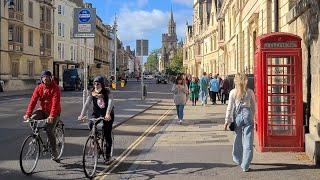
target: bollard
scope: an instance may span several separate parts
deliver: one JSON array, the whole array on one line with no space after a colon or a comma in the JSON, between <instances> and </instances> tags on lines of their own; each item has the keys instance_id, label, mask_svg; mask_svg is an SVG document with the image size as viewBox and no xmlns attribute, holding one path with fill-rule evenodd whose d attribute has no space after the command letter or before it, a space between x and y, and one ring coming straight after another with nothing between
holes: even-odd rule
<instances>
[{"instance_id":1,"label":"bollard","mask_svg":"<svg viewBox=\"0 0 320 180\"><path fill-rule=\"evenodd\" d=\"M147 89L146 85L143 85L143 94L144 100L147 96Z\"/></svg>"}]
</instances>

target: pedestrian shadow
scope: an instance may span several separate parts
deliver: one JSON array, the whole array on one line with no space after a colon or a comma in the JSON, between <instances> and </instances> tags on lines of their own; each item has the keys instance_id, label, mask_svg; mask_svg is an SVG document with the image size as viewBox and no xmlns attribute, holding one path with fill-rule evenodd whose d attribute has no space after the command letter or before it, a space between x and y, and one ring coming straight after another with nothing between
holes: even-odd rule
<instances>
[{"instance_id":1,"label":"pedestrian shadow","mask_svg":"<svg viewBox=\"0 0 320 180\"><path fill-rule=\"evenodd\" d=\"M221 163L177 163L165 164L164 162L157 160L148 160L146 161L141 161L140 160L138 164L133 164L129 162L123 163L122 165L126 167L132 165L130 169L126 171L117 170L113 171L113 173L118 174L122 174L121 178L130 179L132 175L133 176L136 177L136 175L140 176L144 176L142 177L148 179L153 179L157 177L157 176L168 175L178 175L183 173L184 175L188 174L192 174L202 172L216 168L231 168L236 166L236 165ZM145 163L147 164L140 164L142 163L146 162Z\"/></svg>"},{"instance_id":2,"label":"pedestrian shadow","mask_svg":"<svg viewBox=\"0 0 320 180\"><path fill-rule=\"evenodd\" d=\"M294 170L311 169L318 169L320 168L314 165L296 164L277 163L251 163L251 165L255 166L253 170L253 168L249 171L255 172L255 171L259 172L272 171L277 171L290 170ZM259 166L266 166L268 167L259 168L255 168ZM270 167L271 166L273 167Z\"/></svg>"}]
</instances>

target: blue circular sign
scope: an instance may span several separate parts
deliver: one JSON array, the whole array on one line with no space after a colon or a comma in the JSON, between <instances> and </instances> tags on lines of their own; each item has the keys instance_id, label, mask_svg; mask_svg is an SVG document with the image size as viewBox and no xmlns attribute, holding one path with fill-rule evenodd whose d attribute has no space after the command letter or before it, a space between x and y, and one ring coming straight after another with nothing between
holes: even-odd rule
<instances>
[{"instance_id":1,"label":"blue circular sign","mask_svg":"<svg viewBox=\"0 0 320 180\"><path fill-rule=\"evenodd\" d=\"M91 14L89 10L85 9L84 9L80 11L78 15L78 18L81 23L85 23L89 22L91 18Z\"/></svg>"}]
</instances>

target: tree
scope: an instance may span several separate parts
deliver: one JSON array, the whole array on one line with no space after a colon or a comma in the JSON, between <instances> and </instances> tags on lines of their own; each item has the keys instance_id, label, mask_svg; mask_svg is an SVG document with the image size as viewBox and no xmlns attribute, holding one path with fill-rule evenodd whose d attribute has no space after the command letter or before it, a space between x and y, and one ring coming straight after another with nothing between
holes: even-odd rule
<instances>
[{"instance_id":1,"label":"tree","mask_svg":"<svg viewBox=\"0 0 320 180\"><path fill-rule=\"evenodd\" d=\"M183 73L183 58L182 49L178 49L176 53L174 55L171 61L169 66L166 70L166 73L170 75L176 75L182 73Z\"/></svg>"},{"instance_id":2,"label":"tree","mask_svg":"<svg viewBox=\"0 0 320 180\"><path fill-rule=\"evenodd\" d=\"M153 50L149 56L148 56L146 64L146 68L150 71L152 72L153 71L157 71L158 69L158 63L159 63L158 59L158 55L159 49L155 49L157 50Z\"/></svg>"}]
</instances>

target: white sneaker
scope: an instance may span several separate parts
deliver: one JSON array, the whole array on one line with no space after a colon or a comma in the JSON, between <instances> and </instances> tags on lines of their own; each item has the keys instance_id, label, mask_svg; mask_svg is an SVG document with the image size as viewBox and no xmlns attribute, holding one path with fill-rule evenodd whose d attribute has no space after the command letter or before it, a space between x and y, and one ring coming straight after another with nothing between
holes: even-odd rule
<instances>
[{"instance_id":1,"label":"white sneaker","mask_svg":"<svg viewBox=\"0 0 320 180\"><path fill-rule=\"evenodd\" d=\"M182 125L182 120L181 119L178 121L180 125L181 123Z\"/></svg>"}]
</instances>

